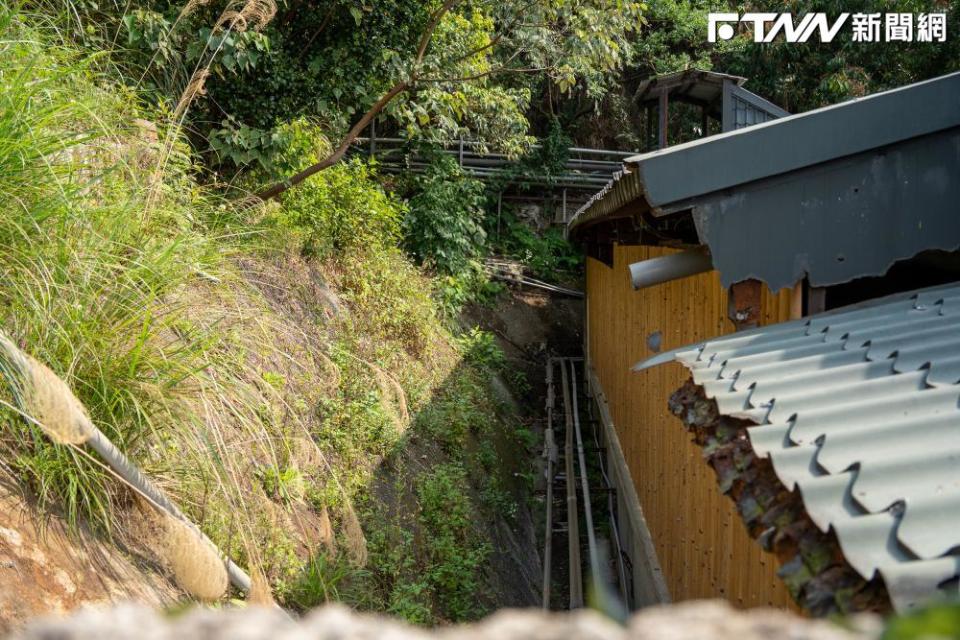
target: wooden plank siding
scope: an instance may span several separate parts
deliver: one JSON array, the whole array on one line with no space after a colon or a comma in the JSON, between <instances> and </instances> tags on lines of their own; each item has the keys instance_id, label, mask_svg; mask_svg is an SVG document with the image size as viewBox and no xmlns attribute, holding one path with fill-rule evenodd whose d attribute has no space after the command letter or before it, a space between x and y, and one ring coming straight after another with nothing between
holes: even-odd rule
<instances>
[{"instance_id":1,"label":"wooden plank siding","mask_svg":"<svg viewBox=\"0 0 960 640\"><path fill-rule=\"evenodd\" d=\"M667 407L668 398L689 376L681 364L668 364L638 373L630 371L634 363L655 354L647 345L648 335L660 331L662 351L733 331L727 316L727 296L716 271L634 292L627 267L630 263L671 253L670 249L642 246L614 246L614 268L587 258L587 303L589 360L610 403L612 417L672 599L679 600L721 597L740 607L765 606L796 608L781 580L775 575L778 565L775 557L762 551L758 543L749 537L732 500L720 493L713 470L702 460L701 451ZM763 290L761 321L765 324L790 319L791 290L775 295Z\"/></svg>"}]
</instances>

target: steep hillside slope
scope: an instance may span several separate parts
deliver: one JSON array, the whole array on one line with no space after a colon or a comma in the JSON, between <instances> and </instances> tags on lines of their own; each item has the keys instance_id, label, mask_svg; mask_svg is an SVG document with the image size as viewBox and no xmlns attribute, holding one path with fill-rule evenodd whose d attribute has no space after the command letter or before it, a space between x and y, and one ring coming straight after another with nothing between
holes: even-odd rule
<instances>
[{"instance_id":1,"label":"steep hillside slope","mask_svg":"<svg viewBox=\"0 0 960 640\"><path fill-rule=\"evenodd\" d=\"M400 251L397 232L404 205L381 188L370 169L358 163L338 166L269 207L235 206L216 185L203 186L176 119L147 109L94 57L80 54L30 18L7 10L0 17L0 78L0 199L7 214L0 221L0 327L15 346L45 364L69 385L93 423L161 487L220 549L254 576L253 597L301 610L333 599L427 623L474 618L497 606L534 602L530 585L517 589L500 547L508 538L516 556L537 557L528 533L515 534L526 515L526 455L533 456L531 437L506 397L493 391L495 377L506 374L502 352L487 332L460 329L437 301L435 281ZM25 499L3 513L2 571L30 571L29 577L0 581L0 603L27 602L0 610L4 623L16 624L28 615L132 595L158 604L187 596L174 585L190 588L202 570L202 545L166 543L171 524L82 445L66 443L58 413L34 402L41 394L3 360L0 472ZM291 150L324 145L314 127L293 126ZM119 588L84 553L94 553L119 572L137 575ZM46 519L46 537L32 532Z\"/></svg>"}]
</instances>

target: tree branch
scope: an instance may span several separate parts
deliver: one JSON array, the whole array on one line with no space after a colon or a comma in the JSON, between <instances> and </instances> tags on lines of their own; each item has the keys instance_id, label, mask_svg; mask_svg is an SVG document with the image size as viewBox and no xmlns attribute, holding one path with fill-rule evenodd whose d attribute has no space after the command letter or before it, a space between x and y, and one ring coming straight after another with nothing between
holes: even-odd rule
<instances>
[{"instance_id":1,"label":"tree branch","mask_svg":"<svg viewBox=\"0 0 960 640\"><path fill-rule=\"evenodd\" d=\"M351 145L362 132L370 123L395 97L409 88L409 83L405 80L395 85L377 101L349 131L334 152L319 162L310 166L291 177L260 192L256 196L260 201L266 201L275 198L289 189L299 184L314 174L335 164L341 160Z\"/></svg>"},{"instance_id":2,"label":"tree branch","mask_svg":"<svg viewBox=\"0 0 960 640\"><path fill-rule=\"evenodd\" d=\"M500 66L487 71L471 75L452 78L440 78L424 80L425 83L463 83L472 81L495 75L510 73L523 74L547 71L553 68L549 66L543 67L534 67L520 68L506 67Z\"/></svg>"},{"instance_id":3,"label":"tree branch","mask_svg":"<svg viewBox=\"0 0 960 640\"><path fill-rule=\"evenodd\" d=\"M356 139L370 123L392 100L415 84L418 71L434 33L443 17L462 0L445 0L442 6L432 14L420 40L409 78L402 80L396 84L375 103L348 132L334 152L319 162L312 165L283 181L275 184L257 194L256 198L263 202L275 198L315 174L339 162Z\"/></svg>"},{"instance_id":4,"label":"tree branch","mask_svg":"<svg viewBox=\"0 0 960 640\"><path fill-rule=\"evenodd\" d=\"M417 55L414 62L414 73L416 73L417 68L421 64L433 35L443 16L451 10L461 0L446 0L442 6L433 14L422 36L417 51Z\"/></svg>"}]
</instances>

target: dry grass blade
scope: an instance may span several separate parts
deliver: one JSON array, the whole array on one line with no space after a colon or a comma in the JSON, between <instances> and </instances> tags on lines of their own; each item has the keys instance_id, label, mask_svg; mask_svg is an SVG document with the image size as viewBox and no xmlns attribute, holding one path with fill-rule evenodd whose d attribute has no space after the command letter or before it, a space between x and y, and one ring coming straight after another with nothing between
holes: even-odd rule
<instances>
[{"instance_id":1,"label":"dry grass blade","mask_svg":"<svg viewBox=\"0 0 960 640\"><path fill-rule=\"evenodd\" d=\"M0 370L13 394L16 402L24 412L28 414L51 440L60 444L82 444L93 434L93 426L82 403L77 399L67 384L48 368L22 351L6 335L0 334Z\"/></svg>"},{"instance_id":2,"label":"dry grass blade","mask_svg":"<svg viewBox=\"0 0 960 640\"><path fill-rule=\"evenodd\" d=\"M271 588L269 582L261 568L255 565L251 570L251 588L246 598L246 602L251 605L270 607L276 607L277 604L273 597Z\"/></svg>"},{"instance_id":3,"label":"dry grass blade","mask_svg":"<svg viewBox=\"0 0 960 640\"><path fill-rule=\"evenodd\" d=\"M352 564L356 566L365 566L368 557L367 542L358 517L351 501L344 496L345 502L342 515L343 523L343 531L346 539L347 555Z\"/></svg>"},{"instance_id":4,"label":"dry grass blade","mask_svg":"<svg viewBox=\"0 0 960 640\"><path fill-rule=\"evenodd\" d=\"M246 24L251 25L253 29L259 30L265 27L275 16L277 12L277 7L274 0L249 0L241 11L241 15L245 18Z\"/></svg>"},{"instance_id":5,"label":"dry grass blade","mask_svg":"<svg viewBox=\"0 0 960 640\"><path fill-rule=\"evenodd\" d=\"M197 9L210 3L212 0L189 0L181 11L179 15L178 20L183 18L193 13Z\"/></svg>"},{"instance_id":6,"label":"dry grass blade","mask_svg":"<svg viewBox=\"0 0 960 640\"><path fill-rule=\"evenodd\" d=\"M201 68L193 74L187 86L181 95L174 112L174 119L179 120L196 97L205 93L205 84L210 74L209 68Z\"/></svg>"},{"instance_id":7,"label":"dry grass blade","mask_svg":"<svg viewBox=\"0 0 960 640\"><path fill-rule=\"evenodd\" d=\"M185 522L164 514L166 535L163 547L163 554L171 569L179 586L196 598L203 601L216 601L224 595L229 585L229 580L225 565L217 550L196 530Z\"/></svg>"},{"instance_id":8,"label":"dry grass blade","mask_svg":"<svg viewBox=\"0 0 960 640\"><path fill-rule=\"evenodd\" d=\"M410 418L406 393L398 381L379 366L350 354L355 359L367 366L373 373L380 392L381 403L387 414L391 416L399 433L405 431L410 422Z\"/></svg>"},{"instance_id":9,"label":"dry grass blade","mask_svg":"<svg viewBox=\"0 0 960 640\"><path fill-rule=\"evenodd\" d=\"M326 549L331 558L336 554L336 544L332 524L330 518L328 507L323 507L319 514L318 518L319 522L318 527L318 537Z\"/></svg>"},{"instance_id":10,"label":"dry grass blade","mask_svg":"<svg viewBox=\"0 0 960 640\"><path fill-rule=\"evenodd\" d=\"M248 23L244 14L239 11L233 10L226 10L221 15L215 24L213 30L216 32L225 27L235 32L242 32L246 31Z\"/></svg>"}]
</instances>

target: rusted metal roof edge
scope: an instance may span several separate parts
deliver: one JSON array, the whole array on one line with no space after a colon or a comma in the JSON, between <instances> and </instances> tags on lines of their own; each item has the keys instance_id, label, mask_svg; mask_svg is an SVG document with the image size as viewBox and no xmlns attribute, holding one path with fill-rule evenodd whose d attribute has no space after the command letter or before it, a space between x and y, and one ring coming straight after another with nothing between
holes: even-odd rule
<instances>
[{"instance_id":1,"label":"rusted metal roof edge","mask_svg":"<svg viewBox=\"0 0 960 640\"><path fill-rule=\"evenodd\" d=\"M638 177L635 165L624 163L622 170L616 173L607 185L591 197L574 215L568 223L567 232L570 237L575 237L576 233L587 224L615 217L618 211L636 201L646 202L646 198L643 190L643 186Z\"/></svg>"}]
</instances>

